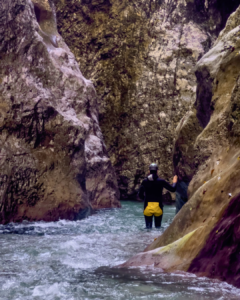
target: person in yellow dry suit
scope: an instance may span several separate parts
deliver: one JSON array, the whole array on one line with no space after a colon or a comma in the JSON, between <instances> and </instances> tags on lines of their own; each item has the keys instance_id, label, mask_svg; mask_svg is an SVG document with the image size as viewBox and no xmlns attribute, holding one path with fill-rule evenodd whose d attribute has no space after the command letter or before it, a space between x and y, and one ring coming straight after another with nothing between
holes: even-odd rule
<instances>
[{"instance_id":1,"label":"person in yellow dry suit","mask_svg":"<svg viewBox=\"0 0 240 300\"><path fill-rule=\"evenodd\" d=\"M155 226L156 228L160 228L161 226L163 212L162 195L163 187L171 192L176 192L177 176L174 176L173 180L173 184L171 185L164 180L158 177L157 170L158 172L158 164L153 163L149 166L150 174L148 177L144 179L140 187L138 195L144 202L144 214L147 228L152 228L152 220L154 214Z\"/></svg>"}]
</instances>

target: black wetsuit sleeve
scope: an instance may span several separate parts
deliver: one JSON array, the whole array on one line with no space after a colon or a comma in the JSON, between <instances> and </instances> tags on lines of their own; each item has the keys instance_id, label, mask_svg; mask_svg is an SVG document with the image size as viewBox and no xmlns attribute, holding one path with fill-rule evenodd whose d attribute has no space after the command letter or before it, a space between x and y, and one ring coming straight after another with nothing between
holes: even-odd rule
<instances>
[{"instance_id":1,"label":"black wetsuit sleeve","mask_svg":"<svg viewBox=\"0 0 240 300\"><path fill-rule=\"evenodd\" d=\"M140 199L144 200L145 193L145 189L143 183L143 181L140 187L138 195Z\"/></svg>"},{"instance_id":2,"label":"black wetsuit sleeve","mask_svg":"<svg viewBox=\"0 0 240 300\"><path fill-rule=\"evenodd\" d=\"M143 181L140 187L138 195L140 199L144 200L144 209L147 207L148 203L147 199L146 201L145 192L144 181Z\"/></svg>"},{"instance_id":3,"label":"black wetsuit sleeve","mask_svg":"<svg viewBox=\"0 0 240 300\"><path fill-rule=\"evenodd\" d=\"M177 185L178 184L174 183L171 185L167 182L164 180L163 183L163 187L169 191L171 192L175 192L176 190Z\"/></svg>"}]
</instances>

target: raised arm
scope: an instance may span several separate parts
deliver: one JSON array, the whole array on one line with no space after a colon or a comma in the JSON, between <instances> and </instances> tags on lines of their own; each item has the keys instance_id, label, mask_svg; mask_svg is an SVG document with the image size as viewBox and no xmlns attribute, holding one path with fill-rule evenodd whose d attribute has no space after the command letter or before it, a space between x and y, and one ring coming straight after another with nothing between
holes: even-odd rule
<instances>
[{"instance_id":1,"label":"raised arm","mask_svg":"<svg viewBox=\"0 0 240 300\"><path fill-rule=\"evenodd\" d=\"M171 185L167 182L164 180L163 183L163 187L169 191L171 192L175 192L176 191L177 177L178 176L174 176L173 180L173 184Z\"/></svg>"}]
</instances>

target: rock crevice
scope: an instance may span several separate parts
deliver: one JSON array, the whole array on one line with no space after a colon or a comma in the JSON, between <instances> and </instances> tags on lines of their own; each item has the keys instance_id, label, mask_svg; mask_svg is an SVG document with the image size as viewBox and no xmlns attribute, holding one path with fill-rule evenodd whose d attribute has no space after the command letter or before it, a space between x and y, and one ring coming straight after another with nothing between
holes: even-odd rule
<instances>
[{"instance_id":1,"label":"rock crevice","mask_svg":"<svg viewBox=\"0 0 240 300\"><path fill-rule=\"evenodd\" d=\"M239 114L240 56L239 52L240 46L240 6L236 11L230 16L225 27L211 49L201 58L197 64L198 91L195 106L181 121L178 125L174 159L175 168L179 175L190 182L188 189L189 200L175 217L172 223L162 235L141 253L127 262L125 266L134 265L149 264L152 260L156 267L169 271L179 270L193 272L199 275L224 280L238 287L240 286L239 277L238 253L239 249L238 237L239 233L239 197L240 155L239 146L240 142L239 127Z\"/></svg>"},{"instance_id":2,"label":"rock crevice","mask_svg":"<svg viewBox=\"0 0 240 300\"><path fill-rule=\"evenodd\" d=\"M92 80L96 88L99 97L100 113L100 124L111 160L117 174L118 182L122 198L135 198L140 182L146 175L149 163L158 162L159 166L159 172L165 179L170 180L173 172L172 159L174 147L175 128L195 101L197 85L195 74L195 67L197 62L212 46L230 13L236 8L235 0L229 3L229 8L223 0L205 1L164 1L124 1L113 0L107 1L94 1L66 0L55 2L57 8L58 28L76 57L84 76ZM198 89L197 93L201 94L205 102L199 100L197 104L198 112L197 116L202 126L206 126L209 120L212 109L209 103L211 96L211 79L208 84L208 92Z\"/></svg>"}]
</instances>

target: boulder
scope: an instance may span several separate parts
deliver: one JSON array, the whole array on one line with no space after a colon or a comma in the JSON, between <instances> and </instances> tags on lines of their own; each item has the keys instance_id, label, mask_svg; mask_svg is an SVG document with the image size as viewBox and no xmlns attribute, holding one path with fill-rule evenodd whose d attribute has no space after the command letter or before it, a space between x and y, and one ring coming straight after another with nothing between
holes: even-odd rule
<instances>
[{"instance_id":1,"label":"boulder","mask_svg":"<svg viewBox=\"0 0 240 300\"><path fill-rule=\"evenodd\" d=\"M91 81L84 78L74 57L57 30L55 10L52 1L42 0L7 0L1 2L0 9L0 132L0 223L15 222L26 220L34 221L38 220L53 221L63 218L72 220L82 217L90 208L113 207L120 207L116 177L107 153L98 121L98 109L96 92Z\"/></svg>"}]
</instances>

